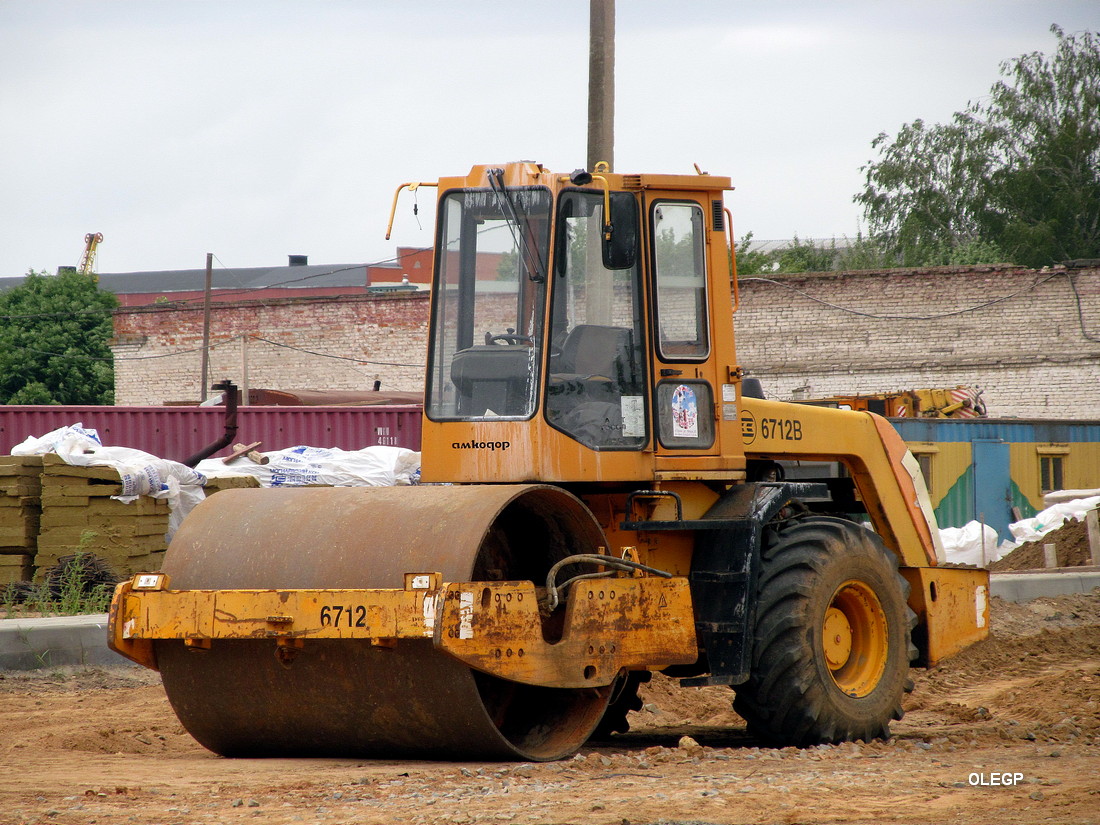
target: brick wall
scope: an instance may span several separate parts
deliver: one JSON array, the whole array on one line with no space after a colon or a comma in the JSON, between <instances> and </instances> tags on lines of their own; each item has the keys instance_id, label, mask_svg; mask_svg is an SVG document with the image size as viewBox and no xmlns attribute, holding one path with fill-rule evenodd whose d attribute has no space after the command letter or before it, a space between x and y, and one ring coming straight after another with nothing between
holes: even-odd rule
<instances>
[{"instance_id":1,"label":"brick wall","mask_svg":"<svg viewBox=\"0 0 1100 825\"><path fill-rule=\"evenodd\" d=\"M736 317L738 358L749 374L760 378L769 397L788 400L795 389L808 385L810 397L968 384L981 386L990 415L1053 418L1100 418L1100 268L1032 270L1017 268L975 267L770 276L765 279L744 279L741 286L742 306Z\"/></svg>"},{"instance_id":2,"label":"brick wall","mask_svg":"<svg viewBox=\"0 0 1100 825\"><path fill-rule=\"evenodd\" d=\"M211 305L211 349L208 374L211 384L226 377L243 386L246 362L250 388L369 390L377 379L386 391L421 391L427 340L428 293L412 293L256 301ZM169 401L193 400L199 397L203 327L203 307L188 309L159 308L154 306L121 310L115 314L115 344L116 403L122 405L160 404Z\"/></svg>"},{"instance_id":3,"label":"brick wall","mask_svg":"<svg viewBox=\"0 0 1100 825\"><path fill-rule=\"evenodd\" d=\"M1100 268L1033 270L1013 268L977 267L767 276L741 279L741 307L736 317L739 363L761 380L769 398L788 399L797 388L807 386L813 396L970 384L981 387L991 415L1051 418L1100 418ZM251 338L247 344L248 378L252 387L368 389L377 377L387 390L422 390L428 315L427 293L251 302L213 307L210 380L243 380L241 335L259 336L284 347ZM198 397L203 311L149 308L120 311L116 316L116 401L120 404L152 404ZM308 354L302 349L360 360L348 361Z\"/></svg>"}]
</instances>

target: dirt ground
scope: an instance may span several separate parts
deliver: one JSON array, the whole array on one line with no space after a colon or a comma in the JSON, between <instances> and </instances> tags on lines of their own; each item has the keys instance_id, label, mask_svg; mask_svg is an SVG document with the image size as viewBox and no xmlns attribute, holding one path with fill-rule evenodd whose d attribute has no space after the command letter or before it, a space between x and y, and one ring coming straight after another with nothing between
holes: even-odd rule
<instances>
[{"instance_id":1,"label":"dirt ground","mask_svg":"<svg viewBox=\"0 0 1100 825\"><path fill-rule=\"evenodd\" d=\"M729 689L682 689L660 676L644 689L645 709L632 715L631 733L587 746L574 758L555 763L444 763L347 760L229 760L204 751L179 727L154 672L131 667L0 674L0 825L118 823L185 825L192 823L596 823L693 823L1096 823L1100 820L1100 587L1091 594L1044 599L1021 605L992 600L994 636L930 670L914 670L915 688L889 742L778 750L758 747L731 709Z\"/></svg>"}]
</instances>

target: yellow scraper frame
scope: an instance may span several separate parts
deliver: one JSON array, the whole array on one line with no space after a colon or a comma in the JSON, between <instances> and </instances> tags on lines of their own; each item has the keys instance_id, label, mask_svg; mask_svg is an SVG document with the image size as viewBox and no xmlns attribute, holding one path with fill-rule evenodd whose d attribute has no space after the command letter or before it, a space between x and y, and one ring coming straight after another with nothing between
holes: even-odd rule
<instances>
[{"instance_id":1,"label":"yellow scraper frame","mask_svg":"<svg viewBox=\"0 0 1100 825\"><path fill-rule=\"evenodd\" d=\"M226 639L269 639L275 642L279 658L292 659L296 650L312 639L364 640L379 647L391 647L400 640L430 638L439 649L475 669L518 683L565 688L602 687L614 681L624 670L653 669L694 662L698 654L690 600L687 578L619 577L576 582L569 592L560 638L549 642L544 635L537 590L531 582L444 583L439 573L406 573L404 589L171 590L167 574L140 574L118 586L112 603L109 644L115 651L144 666L157 669L153 641L175 639L199 650Z\"/></svg>"}]
</instances>

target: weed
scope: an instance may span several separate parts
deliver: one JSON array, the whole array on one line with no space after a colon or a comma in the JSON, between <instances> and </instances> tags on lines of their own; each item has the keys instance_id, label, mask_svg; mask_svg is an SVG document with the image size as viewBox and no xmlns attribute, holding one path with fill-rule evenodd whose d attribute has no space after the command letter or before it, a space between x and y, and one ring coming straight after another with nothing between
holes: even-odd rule
<instances>
[{"instance_id":1,"label":"weed","mask_svg":"<svg viewBox=\"0 0 1100 825\"><path fill-rule=\"evenodd\" d=\"M97 536L93 531L85 531L81 538L80 546L73 555L62 557L56 566L48 572L40 584L25 583L10 586L0 594L0 608L9 617L23 614L58 615L63 616L102 613L107 611L117 578L100 559L83 549Z\"/></svg>"}]
</instances>

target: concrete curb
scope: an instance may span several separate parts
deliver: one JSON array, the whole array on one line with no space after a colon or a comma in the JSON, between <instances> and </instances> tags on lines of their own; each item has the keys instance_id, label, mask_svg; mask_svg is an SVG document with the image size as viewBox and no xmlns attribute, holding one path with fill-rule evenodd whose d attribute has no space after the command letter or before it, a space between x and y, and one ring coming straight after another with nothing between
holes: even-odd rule
<instances>
[{"instance_id":1,"label":"concrete curb","mask_svg":"<svg viewBox=\"0 0 1100 825\"><path fill-rule=\"evenodd\" d=\"M1037 598L1091 592L1093 588L1100 587L1100 570L1090 566L1079 571L1063 568L1047 572L992 573L990 585L991 594L1013 602L1026 602Z\"/></svg>"},{"instance_id":2,"label":"concrete curb","mask_svg":"<svg viewBox=\"0 0 1100 825\"><path fill-rule=\"evenodd\" d=\"M22 619L20 618L0 620L0 670L30 670L67 665L122 665L130 662L107 647L107 614Z\"/></svg>"}]
</instances>

